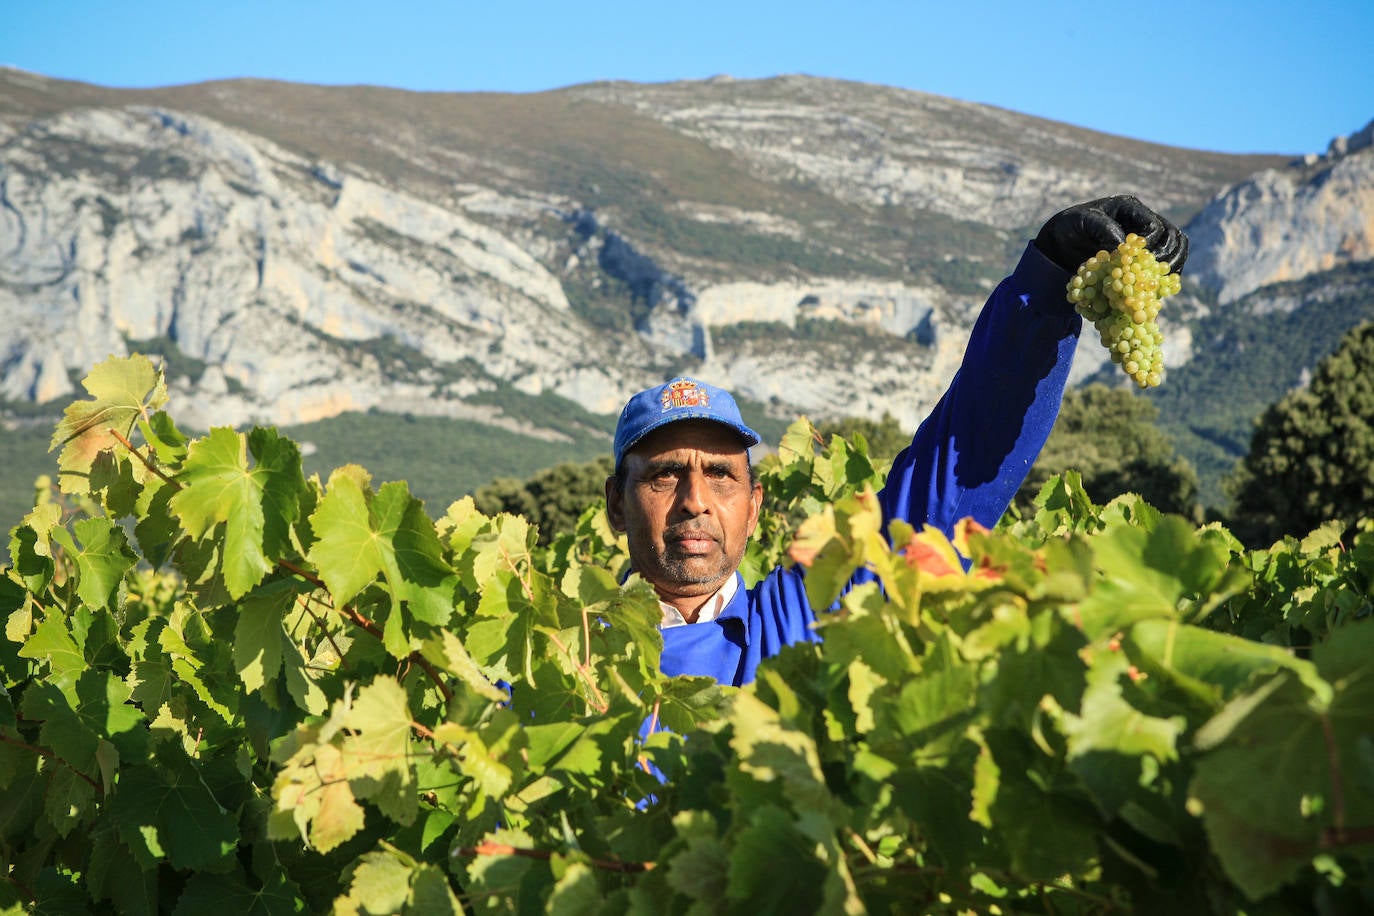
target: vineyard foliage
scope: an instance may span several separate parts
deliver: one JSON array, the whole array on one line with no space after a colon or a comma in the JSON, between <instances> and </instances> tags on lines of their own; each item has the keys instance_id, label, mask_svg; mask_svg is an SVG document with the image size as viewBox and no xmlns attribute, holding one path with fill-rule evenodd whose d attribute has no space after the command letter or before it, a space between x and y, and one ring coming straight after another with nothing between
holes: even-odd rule
<instances>
[{"instance_id":1,"label":"vineyard foliage","mask_svg":"<svg viewBox=\"0 0 1374 916\"><path fill-rule=\"evenodd\" d=\"M898 524L884 533L873 493L883 472L860 436L823 441L800 419L760 467L769 506L743 568L750 581L777 563L803 563L812 601L839 609L824 616L822 642L787 648L745 689L659 673L658 603L651 587L625 572L626 554L596 506L545 545L522 516L484 516L465 498L434 518L401 482L378 486L356 465L306 479L296 444L269 427L185 437L168 414L161 372L137 355L96 366L53 436L60 471L10 537L12 564L0 577L0 856L0 907L15 912L469 913L1356 912L1374 905L1374 524L1341 544L1333 527L1251 552L1220 526L1197 528L1128 494L1095 506L1071 472L1047 482L1034 506L989 532L965 524L950 538ZM876 581L845 588L860 566Z\"/></svg>"}]
</instances>

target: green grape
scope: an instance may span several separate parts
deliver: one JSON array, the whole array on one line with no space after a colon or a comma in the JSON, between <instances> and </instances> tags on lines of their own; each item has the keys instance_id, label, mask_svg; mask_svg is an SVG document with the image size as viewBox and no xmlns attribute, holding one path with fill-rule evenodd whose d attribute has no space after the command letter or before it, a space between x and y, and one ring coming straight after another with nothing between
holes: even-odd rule
<instances>
[{"instance_id":1,"label":"green grape","mask_svg":"<svg viewBox=\"0 0 1374 916\"><path fill-rule=\"evenodd\" d=\"M1164 369L1161 350L1163 337L1156 322L1162 299L1180 292L1181 277L1156 260L1141 237L1132 233L1112 252L1100 251L1086 260L1066 285L1067 299L1084 318L1092 322L1112 360L1141 387L1156 387L1162 382Z\"/></svg>"}]
</instances>

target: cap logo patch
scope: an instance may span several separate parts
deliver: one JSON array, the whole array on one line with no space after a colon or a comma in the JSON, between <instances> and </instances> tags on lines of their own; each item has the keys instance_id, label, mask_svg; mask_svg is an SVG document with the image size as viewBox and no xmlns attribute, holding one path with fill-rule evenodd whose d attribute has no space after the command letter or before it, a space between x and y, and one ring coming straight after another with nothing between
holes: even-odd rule
<instances>
[{"instance_id":1,"label":"cap logo patch","mask_svg":"<svg viewBox=\"0 0 1374 916\"><path fill-rule=\"evenodd\" d=\"M680 380L672 383L663 390L661 400L662 410L667 411L674 408L705 407L709 405L709 393L695 382L690 380Z\"/></svg>"}]
</instances>

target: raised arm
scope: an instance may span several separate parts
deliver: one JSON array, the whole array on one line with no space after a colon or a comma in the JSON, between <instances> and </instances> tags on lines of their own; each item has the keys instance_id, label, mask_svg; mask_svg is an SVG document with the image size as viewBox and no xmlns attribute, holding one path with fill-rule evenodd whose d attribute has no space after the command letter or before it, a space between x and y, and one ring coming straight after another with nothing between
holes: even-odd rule
<instances>
[{"instance_id":1,"label":"raised arm","mask_svg":"<svg viewBox=\"0 0 1374 916\"><path fill-rule=\"evenodd\" d=\"M949 388L919 428L911 445L896 458L880 497L886 519L901 518L918 527L927 521L949 534L958 520L969 516L989 529L999 520L1039 454L1057 417L1082 321L1065 298L1065 283L1080 263L1099 250L1113 248L1131 231L1142 236L1155 256L1179 271L1187 257L1187 236L1133 197L1109 197L1070 207L1052 216L1025 250L1013 273L996 288L976 321L962 363Z\"/></svg>"}]
</instances>

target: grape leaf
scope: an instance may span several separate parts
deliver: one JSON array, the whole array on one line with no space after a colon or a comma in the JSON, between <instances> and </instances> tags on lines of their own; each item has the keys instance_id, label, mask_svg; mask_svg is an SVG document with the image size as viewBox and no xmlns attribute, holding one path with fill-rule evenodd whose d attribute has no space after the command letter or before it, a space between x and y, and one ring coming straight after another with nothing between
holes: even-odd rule
<instances>
[{"instance_id":1,"label":"grape leaf","mask_svg":"<svg viewBox=\"0 0 1374 916\"><path fill-rule=\"evenodd\" d=\"M490 901L517 900L521 898L523 889L537 893L546 888L548 883L547 869L537 865L529 857L499 854L480 854L474 857L466 868L468 883L466 890L468 899L475 901ZM488 842L516 848L530 848L533 844L532 838L520 831L505 829L485 837ZM505 907L491 907L491 911L505 910Z\"/></svg>"},{"instance_id":2,"label":"grape leaf","mask_svg":"<svg viewBox=\"0 0 1374 916\"><path fill-rule=\"evenodd\" d=\"M978 669L971 665L959 664L949 668L930 670L904 683L894 702L885 703L874 713L879 728L893 728L901 735L919 735L928 754L951 750L964 740L964 735L976 706L975 699L978 683Z\"/></svg>"},{"instance_id":3,"label":"grape leaf","mask_svg":"<svg viewBox=\"0 0 1374 916\"><path fill-rule=\"evenodd\" d=\"M170 511L170 499L178 491L174 483L159 482L155 485L144 487L140 494L136 511L137 517L134 533L144 557L150 565L156 568L166 562L183 533L180 525Z\"/></svg>"},{"instance_id":4,"label":"grape leaf","mask_svg":"<svg viewBox=\"0 0 1374 916\"><path fill-rule=\"evenodd\" d=\"M89 912L89 898L84 888L80 885L79 874L49 866L41 870L34 881L32 891L34 899L41 902L41 909L19 912L36 912L62 914L84 914Z\"/></svg>"},{"instance_id":5,"label":"grape leaf","mask_svg":"<svg viewBox=\"0 0 1374 916\"><path fill-rule=\"evenodd\" d=\"M477 611L478 619L468 627L464 644L475 660L489 669L494 676L507 679L519 671L531 685L535 683L535 660L544 650L535 634L542 628L557 629L557 591L547 577L532 569L522 573L507 569L497 569L484 587Z\"/></svg>"},{"instance_id":6,"label":"grape leaf","mask_svg":"<svg viewBox=\"0 0 1374 916\"><path fill-rule=\"evenodd\" d=\"M547 725L530 725L525 730L525 739L528 744L530 769L547 769L550 764L577 741L583 730L578 722L551 722Z\"/></svg>"},{"instance_id":7,"label":"grape leaf","mask_svg":"<svg viewBox=\"0 0 1374 916\"><path fill-rule=\"evenodd\" d=\"M169 507L192 538L201 540L220 523L224 525L221 567L226 587L233 598L241 597L258 584L290 546L289 528L298 516L297 499L304 489L299 452L294 443L279 436L274 429L255 428L247 438L229 428L215 428L204 438L193 442L177 479L182 488L171 496ZM256 463L250 468L248 458L250 448Z\"/></svg>"},{"instance_id":8,"label":"grape leaf","mask_svg":"<svg viewBox=\"0 0 1374 916\"><path fill-rule=\"evenodd\" d=\"M1351 789L1362 785L1359 774L1369 766L1369 735L1374 734L1374 681L1367 660L1361 674L1332 683L1325 697L1291 671L1282 671L1254 690L1236 697L1197 733L1197 744L1205 753L1195 768L1189 794L1202 803L1204 824L1217 856L1231 879L1254 901L1276 891L1323 848L1324 831L1336 824L1374 824L1374 797Z\"/></svg>"},{"instance_id":9,"label":"grape leaf","mask_svg":"<svg viewBox=\"0 0 1374 916\"><path fill-rule=\"evenodd\" d=\"M628 657L635 662L636 671L645 679L657 678L662 648L662 638L659 626L662 614L656 592L638 576L623 586L604 568L581 566L564 576L562 592L572 598L589 621L587 636L593 650L593 664L607 657Z\"/></svg>"},{"instance_id":10,"label":"grape leaf","mask_svg":"<svg viewBox=\"0 0 1374 916\"><path fill-rule=\"evenodd\" d=\"M297 706L313 715L322 715L328 707L328 699L316 680L316 676L307 669L305 660L293 643L289 648L283 648L282 664L285 682L290 696Z\"/></svg>"},{"instance_id":11,"label":"grape leaf","mask_svg":"<svg viewBox=\"0 0 1374 916\"><path fill-rule=\"evenodd\" d=\"M728 849L714 836L689 837L685 847L670 858L667 864L666 881L672 889L683 896L703 904L711 912L724 912L730 857Z\"/></svg>"},{"instance_id":12,"label":"grape leaf","mask_svg":"<svg viewBox=\"0 0 1374 916\"><path fill-rule=\"evenodd\" d=\"M1039 716L1042 698L1049 696L1063 709L1079 709L1085 685L1086 667L1080 653L1085 644L1083 633L1054 613L1040 613L1030 619L1031 638L1025 646L1002 648L979 690L979 705L993 723L1013 723L1025 730L1033 729Z\"/></svg>"},{"instance_id":13,"label":"grape leaf","mask_svg":"<svg viewBox=\"0 0 1374 916\"><path fill-rule=\"evenodd\" d=\"M491 520L477 510L472 496L465 496L449 505L445 515L435 524L437 532L455 556L465 556L474 538Z\"/></svg>"},{"instance_id":14,"label":"grape leaf","mask_svg":"<svg viewBox=\"0 0 1374 916\"><path fill-rule=\"evenodd\" d=\"M352 838L365 824L365 811L356 801L349 780L349 766L339 746L327 743L316 744L307 737L277 774L272 791L276 806L268 821L268 836L273 839L290 839L294 833L305 839L320 853L326 853Z\"/></svg>"},{"instance_id":15,"label":"grape leaf","mask_svg":"<svg viewBox=\"0 0 1374 916\"><path fill-rule=\"evenodd\" d=\"M76 686L79 703L72 712L81 726L91 738L91 761L98 761L100 745L99 739L107 739L127 757L137 758L146 753L146 734L142 727L144 716L141 710L129 703L130 691L124 681L113 671L92 669L83 673ZM61 719L57 710L51 710L44 727L50 726Z\"/></svg>"},{"instance_id":16,"label":"grape leaf","mask_svg":"<svg viewBox=\"0 0 1374 916\"><path fill-rule=\"evenodd\" d=\"M121 913L152 915L158 913L157 869L144 870L132 853L119 839L116 827L106 815L91 829L91 855L84 883L91 898L97 901L109 899Z\"/></svg>"},{"instance_id":17,"label":"grape leaf","mask_svg":"<svg viewBox=\"0 0 1374 916\"><path fill-rule=\"evenodd\" d=\"M497 516L473 538L468 552L464 556L461 570L465 583L475 591L502 570L518 573L531 561L531 551L537 534L524 517L504 513Z\"/></svg>"},{"instance_id":18,"label":"grape leaf","mask_svg":"<svg viewBox=\"0 0 1374 916\"><path fill-rule=\"evenodd\" d=\"M92 465L88 478L88 484L91 495L99 498L111 518L121 518L132 515L137 511L138 503L145 481L158 479L141 463L107 450L98 454Z\"/></svg>"},{"instance_id":19,"label":"grape leaf","mask_svg":"<svg viewBox=\"0 0 1374 916\"><path fill-rule=\"evenodd\" d=\"M901 630L894 626L883 595L877 583L869 582L855 587L843 596L842 605L846 612L842 615L823 615L818 625L825 643L827 659L842 664L861 659L866 667L888 682L904 680L911 675L916 663L911 647Z\"/></svg>"},{"instance_id":20,"label":"grape leaf","mask_svg":"<svg viewBox=\"0 0 1374 916\"><path fill-rule=\"evenodd\" d=\"M75 689L76 682L87 666L86 658L63 619L55 616L45 616L36 626L32 634L18 652L21 657L46 662L48 666L47 682L59 688L74 707L79 702Z\"/></svg>"},{"instance_id":21,"label":"grape leaf","mask_svg":"<svg viewBox=\"0 0 1374 916\"><path fill-rule=\"evenodd\" d=\"M1210 593L1213 588L1225 588L1232 581L1226 574L1230 558L1223 544L1201 537L1179 516L1166 516L1151 530L1120 522L1092 539L1092 546L1103 577L1097 588L1080 604L1079 610L1085 631L1091 639L1103 638L1143 619L1177 619L1180 600Z\"/></svg>"},{"instance_id":22,"label":"grape leaf","mask_svg":"<svg viewBox=\"0 0 1374 916\"><path fill-rule=\"evenodd\" d=\"M158 645L166 655L175 678L192 689L195 695L226 723L234 723L241 691L232 666L232 648L204 630L205 624L201 616L189 608L179 605L158 635Z\"/></svg>"},{"instance_id":23,"label":"grape leaf","mask_svg":"<svg viewBox=\"0 0 1374 916\"><path fill-rule=\"evenodd\" d=\"M214 912L232 913L236 916L294 916L307 910L299 888L279 871L273 871L260 886L253 886L247 876L237 872L222 874L199 872L191 876L177 902L174 916Z\"/></svg>"},{"instance_id":24,"label":"grape leaf","mask_svg":"<svg viewBox=\"0 0 1374 916\"><path fill-rule=\"evenodd\" d=\"M349 708L345 719L346 727L353 732L343 743L344 762L356 797L371 799L384 813L403 824L411 823L416 815L418 800L414 770L411 761L411 719L405 691L395 679L380 675L361 689Z\"/></svg>"},{"instance_id":25,"label":"grape leaf","mask_svg":"<svg viewBox=\"0 0 1374 916\"><path fill-rule=\"evenodd\" d=\"M256 591L239 604L239 613L234 630L233 651L235 667L247 690L256 691L277 678L282 666L284 633L282 620L296 599L296 592L284 581L276 587Z\"/></svg>"},{"instance_id":26,"label":"grape leaf","mask_svg":"<svg viewBox=\"0 0 1374 916\"><path fill-rule=\"evenodd\" d=\"M785 811L773 805L763 805L748 813L747 825L736 838L728 872L728 897L737 904L732 911L768 914L781 914L819 912L826 867L817 857L815 841L799 833Z\"/></svg>"},{"instance_id":27,"label":"grape leaf","mask_svg":"<svg viewBox=\"0 0 1374 916\"><path fill-rule=\"evenodd\" d=\"M332 473L326 492L311 517L312 528L319 534L308 554L338 604L347 603L382 574L391 588L391 611L384 625L384 642L390 653L402 658L411 652L410 636L399 605L404 599L414 617L436 625L446 622L452 610L457 577L442 559L442 546L420 502L410 495L403 481L384 484L374 496L368 487L368 477L359 468L344 467Z\"/></svg>"},{"instance_id":28,"label":"grape leaf","mask_svg":"<svg viewBox=\"0 0 1374 916\"><path fill-rule=\"evenodd\" d=\"M810 463L814 458L818 435L814 427L806 417L800 417L789 425L779 443L777 454L780 461L785 465L800 462Z\"/></svg>"},{"instance_id":29,"label":"grape leaf","mask_svg":"<svg viewBox=\"0 0 1374 916\"><path fill-rule=\"evenodd\" d=\"M59 503L51 502L36 506L11 533L9 552L12 571L19 576L27 590L38 595L53 578L54 566L51 536L60 524L62 512Z\"/></svg>"},{"instance_id":30,"label":"grape leaf","mask_svg":"<svg viewBox=\"0 0 1374 916\"><path fill-rule=\"evenodd\" d=\"M827 821L841 817L834 800L825 784L814 739L804 731L787 722L777 710L759 700L753 693L746 691L737 695L730 714L735 729L730 746L737 753L739 770L762 782L780 781L786 796L800 816L795 828L823 843L834 830L834 824ZM760 672L774 690L785 691L789 690L776 672L765 670Z\"/></svg>"},{"instance_id":31,"label":"grape leaf","mask_svg":"<svg viewBox=\"0 0 1374 916\"><path fill-rule=\"evenodd\" d=\"M1035 524L1047 535L1058 535L1077 530L1084 521L1095 517L1094 505L1083 489L1080 471L1070 469L1059 475L1054 475L1040 488L1036 500Z\"/></svg>"},{"instance_id":32,"label":"grape leaf","mask_svg":"<svg viewBox=\"0 0 1374 916\"><path fill-rule=\"evenodd\" d=\"M1180 716L1165 719L1146 714L1133 706L1123 697L1119 678L1125 675L1128 663L1119 653L1094 664L1088 675L1088 686L1083 695L1079 714L1065 713L1060 724L1068 739L1068 757L1072 759L1099 750L1133 757L1148 754L1160 761L1177 759L1176 743L1186 728L1186 720Z\"/></svg>"},{"instance_id":33,"label":"grape leaf","mask_svg":"<svg viewBox=\"0 0 1374 916\"><path fill-rule=\"evenodd\" d=\"M402 861L394 854L383 852L371 852L363 855L354 868L348 894L343 903L353 908L352 912L374 914L401 913L410 893L411 865Z\"/></svg>"},{"instance_id":34,"label":"grape leaf","mask_svg":"<svg viewBox=\"0 0 1374 916\"><path fill-rule=\"evenodd\" d=\"M1154 620L1137 623L1128 630L1122 643L1139 666L1151 675L1167 678L1202 700L1214 711L1261 674L1271 674L1282 668L1292 669L1304 680L1319 681L1312 664L1296 659L1288 649L1171 621Z\"/></svg>"},{"instance_id":35,"label":"grape leaf","mask_svg":"<svg viewBox=\"0 0 1374 916\"><path fill-rule=\"evenodd\" d=\"M568 864L565 871L557 880L548 900L546 912L553 916L598 916L602 911L603 899L594 874L588 865L574 860Z\"/></svg>"},{"instance_id":36,"label":"grape leaf","mask_svg":"<svg viewBox=\"0 0 1374 916\"><path fill-rule=\"evenodd\" d=\"M166 403L167 395L163 375L145 356L135 354L126 358L110 358L94 366L81 383L94 400L73 401L65 410L63 418L57 425L49 451L61 447L59 458L59 483L63 492L79 494L89 492L88 475L99 452L117 445L113 430L127 438L136 423Z\"/></svg>"},{"instance_id":37,"label":"grape leaf","mask_svg":"<svg viewBox=\"0 0 1374 916\"><path fill-rule=\"evenodd\" d=\"M109 804L123 840L131 845L152 836L175 868L216 870L231 856L239 840L237 815L221 806L197 771L196 763L169 752L162 756L157 767L139 764L122 767L119 785Z\"/></svg>"},{"instance_id":38,"label":"grape leaf","mask_svg":"<svg viewBox=\"0 0 1374 916\"><path fill-rule=\"evenodd\" d=\"M1094 861L1098 853L1096 824L1089 809L1080 800L1047 790L1028 779L1028 768L1008 760L999 760L1000 780L996 797L990 809L991 822L996 826L995 836L1005 847L1014 873L1032 880L1050 881Z\"/></svg>"},{"instance_id":39,"label":"grape leaf","mask_svg":"<svg viewBox=\"0 0 1374 916\"><path fill-rule=\"evenodd\" d=\"M301 517L301 503L307 493L299 448L295 442L283 436L274 428L255 427L248 435L249 450L254 459L253 482L260 495L264 514L263 541L264 548L270 558L278 558L291 552L291 528Z\"/></svg>"},{"instance_id":40,"label":"grape leaf","mask_svg":"<svg viewBox=\"0 0 1374 916\"><path fill-rule=\"evenodd\" d=\"M44 796L44 809L48 823L59 836L66 837L77 827L85 824L95 812L96 787L71 768L53 764L48 775L48 783Z\"/></svg>"},{"instance_id":41,"label":"grape leaf","mask_svg":"<svg viewBox=\"0 0 1374 916\"><path fill-rule=\"evenodd\" d=\"M1001 780L1001 771L991 750L984 741L978 740L978 755L975 759L972 774L972 787L969 817L972 821L990 829L994 827L991 814L991 807L996 799Z\"/></svg>"},{"instance_id":42,"label":"grape leaf","mask_svg":"<svg viewBox=\"0 0 1374 916\"><path fill-rule=\"evenodd\" d=\"M832 500L862 486L873 479L875 471L865 449L853 448L840 436L832 436L828 447L823 454L814 459L812 467L812 478L827 499Z\"/></svg>"},{"instance_id":43,"label":"grape leaf","mask_svg":"<svg viewBox=\"0 0 1374 916\"><path fill-rule=\"evenodd\" d=\"M432 865L422 863L417 866L412 874L410 893L408 901L408 912L419 914L433 914L437 916L460 916L465 912L454 893L447 877L442 870Z\"/></svg>"},{"instance_id":44,"label":"grape leaf","mask_svg":"<svg viewBox=\"0 0 1374 916\"><path fill-rule=\"evenodd\" d=\"M422 502L410 496L403 485L393 485L404 504L403 515L393 537L396 579L391 582L406 602L411 615L416 619L437 627L447 624L452 614L459 575L443 559L443 548L433 523L426 514Z\"/></svg>"},{"instance_id":45,"label":"grape leaf","mask_svg":"<svg viewBox=\"0 0 1374 916\"><path fill-rule=\"evenodd\" d=\"M803 522L787 553L792 561L806 567L805 589L809 600L814 608L828 608L840 595L855 570L864 567L867 562L889 553L887 542L881 534L882 516L876 496L871 489L837 500Z\"/></svg>"},{"instance_id":46,"label":"grape leaf","mask_svg":"<svg viewBox=\"0 0 1374 916\"><path fill-rule=\"evenodd\" d=\"M77 584L78 595L92 609L109 607L125 575L137 562L122 529L118 528L108 518L93 517L77 520L72 527L80 545L61 526L52 530L53 538L61 544L77 565L79 576Z\"/></svg>"},{"instance_id":47,"label":"grape leaf","mask_svg":"<svg viewBox=\"0 0 1374 916\"><path fill-rule=\"evenodd\" d=\"M308 557L326 583L335 601L340 604L348 602L376 578L383 565L365 494L369 479L363 471L355 466L345 466L334 471L330 476L325 495L319 502L311 518L312 529L317 533L317 539L308 552Z\"/></svg>"},{"instance_id":48,"label":"grape leaf","mask_svg":"<svg viewBox=\"0 0 1374 916\"><path fill-rule=\"evenodd\" d=\"M508 742L497 735L496 748L488 747L483 738L504 724L510 735L516 731L507 711L504 716L499 714L493 720L492 725L481 735L453 723L441 723L434 731L435 740L438 744L447 746L457 759L459 770L473 781L480 792L492 797L501 797L510 787L513 775L511 769L498 759ZM522 740L526 737L523 732L519 732Z\"/></svg>"},{"instance_id":49,"label":"grape leaf","mask_svg":"<svg viewBox=\"0 0 1374 916\"><path fill-rule=\"evenodd\" d=\"M497 702L504 702L509 697L487 677L468 653L461 640L449 630L443 630L429 638L422 644L421 654L439 669L456 676L481 697Z\"/></svg>"}]
</instances>

